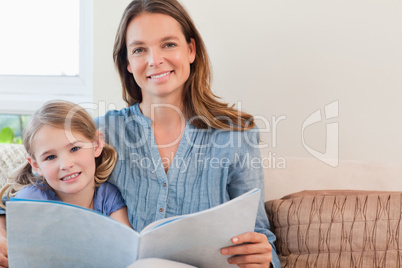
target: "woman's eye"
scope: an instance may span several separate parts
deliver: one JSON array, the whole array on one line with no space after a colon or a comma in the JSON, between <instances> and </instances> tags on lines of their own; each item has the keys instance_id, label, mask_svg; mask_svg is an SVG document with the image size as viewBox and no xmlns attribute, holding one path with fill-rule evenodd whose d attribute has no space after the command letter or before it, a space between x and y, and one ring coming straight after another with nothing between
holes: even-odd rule
<instances>
[{"instance_id":1,"label":"woman's eye","mask_svg":"<svg viewBox=\"0 0 402 268\"><path fill-rule=\"evenodd\" d=\"M56 158L56 156L55 155L52 155L48 156L44 159L47 160L52 160Z\"/></svg>"},{"instance_id":2,"label":"woman's eye","mask_svg":"<svg viewBox=\"0 0 402 268\"><path fill-rule=\"evenodd\" d=\"M79 149L81 148L77 146L74 147L70 150L73 152L80 150Z\"/></svg>"},{"instance_id":3,"label":"woman's eye","mask_svg":"<svg viewBox=\"0 0 402 268\"><path fill-rule=\"evenodd\" d=\"M174 43L168 43L165 45L167 48L171 48L176 47L176 44Z\"/></svg>"},{"instance_id":4,"label":"woman's eye","mask_svg":"<svg viewBox=\"0 0 402 268\"><path fill-rule=\"evenodd\" d=\"M138 54L143 52L145 50L142 48L136 48L132 50L132 54Z\"/></svg>"}]
</instances>

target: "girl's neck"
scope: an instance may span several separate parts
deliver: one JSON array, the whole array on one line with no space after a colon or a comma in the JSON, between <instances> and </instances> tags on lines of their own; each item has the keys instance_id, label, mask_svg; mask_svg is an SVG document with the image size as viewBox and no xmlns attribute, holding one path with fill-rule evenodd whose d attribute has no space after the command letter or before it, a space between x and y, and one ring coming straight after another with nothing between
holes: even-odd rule
<instances>
[{"instance_id":1,"label":"girl's neck","mask_svg":"<svg viewBox=\"0 0 402 268\"><path fill-rule=\"evenodd\" d=\"M63 202L71 204L82 207L87 208L92 210L94 207L93 201L94 197L95 189L95 185L91 192L87 191L85 193L81 192L77 194L70 194L60 193L56 192L56 196L58 196L61 200Z\"/></svg>"}]
</instances>

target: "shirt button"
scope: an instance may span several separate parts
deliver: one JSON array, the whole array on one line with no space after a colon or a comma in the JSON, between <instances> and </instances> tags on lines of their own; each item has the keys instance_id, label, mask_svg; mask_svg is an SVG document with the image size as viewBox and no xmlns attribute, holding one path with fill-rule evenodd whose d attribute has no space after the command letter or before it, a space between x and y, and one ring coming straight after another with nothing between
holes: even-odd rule
<instances>
[{"instance_id":1,"label":"shirt button","mask_svg":"<svg viewBox=\"0 0 402 268\"><path fill-rule=\"evenodd\" d=\"M165 188L166 187L166 183L163 183L163 187Z\"/></svg>"},{"instance_id":2,"label":"shirt button","mask_svg":"<svg viewBox=\"0 0 402 268\"><path fill-rule=\"evenodd\" d=\"M163 212L163 208L161 208L160 207L159 212Z\"/></svg>"}]
</instances>

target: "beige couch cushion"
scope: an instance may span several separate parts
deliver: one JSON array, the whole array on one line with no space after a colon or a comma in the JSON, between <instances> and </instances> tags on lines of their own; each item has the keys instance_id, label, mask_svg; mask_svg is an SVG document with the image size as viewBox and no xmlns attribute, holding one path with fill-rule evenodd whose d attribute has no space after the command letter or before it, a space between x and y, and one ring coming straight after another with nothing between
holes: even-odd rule
<instances>
[{"instance_id":1,"label":"beige couch cushion","mask_svg":"<svg viewBox=\"0 0 402 268\"><path fill-rule=\"evenodd\" d=\"M16 168L23 163L27 161L26 158L26 154L23 145L15 144L0 144L0 187L2 187L5 183L10 172L11 172Z\"/></svg>"},{"instance_id":2,"label":"beige couch cushion","mask_svg":"<svg viewBox=\"0 0 402 268\"><path fill-rule=\"evenodd\" d=\"M281 199L268 201L265 205L273 230L277 237L276 247L283 267L360 267L364 268L371 267L401 267L402 261L402 235L401 214L402 192L345 191L304 191L286 196Z\"/></svg>"}]
</instances>

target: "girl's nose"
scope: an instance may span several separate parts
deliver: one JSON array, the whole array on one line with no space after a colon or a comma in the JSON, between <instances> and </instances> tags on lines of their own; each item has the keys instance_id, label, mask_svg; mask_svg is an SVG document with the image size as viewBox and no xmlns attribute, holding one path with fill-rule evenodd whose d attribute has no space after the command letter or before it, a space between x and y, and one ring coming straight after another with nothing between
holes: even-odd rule
<instances>
[{"instance_id":1,"label":"girl's nose","mask_svg":"<svg viewBox=\"0 0 402 268\"><path fill-rule=\"evenodd\" d=\"M68 157L63 157L61 160L60 165L60 169L63 170L69 169L73 167L73 161Z\"/></svg>"}]
</instances>

